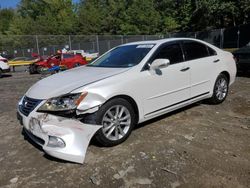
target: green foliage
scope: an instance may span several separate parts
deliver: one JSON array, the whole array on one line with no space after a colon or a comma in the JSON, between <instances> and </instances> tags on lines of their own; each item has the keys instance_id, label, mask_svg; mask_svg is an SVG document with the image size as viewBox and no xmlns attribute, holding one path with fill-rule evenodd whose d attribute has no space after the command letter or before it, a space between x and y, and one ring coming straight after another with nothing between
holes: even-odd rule
<instances>
[{"instance_id":1,"label":"green foliage","mask_svg":"<svg viewBox=\"0 0 250 188\"><path fill-rule=\"evenodd\" d=\"M9 34L22 34L26 35L31 34L40 34L44 35L55 34L74 34L76 27L76 15L74 11L74 6L71 0L22 0L18 8L18 12L15 17L10 27Z\"/></svg>"},{"instance_id":2,"label":"green foliage","mask_svg":"<svg viewBox=\"0 0 250 188\"><path fill-rule=\"evenodd\" d=\"M174 0L91 0L81 0L79 4L73 4L71 0L21 0L16 10L8 9L0 9L0 34L17 35L58 35L81 34L163 34L171 32L186 31L193 31L227 27L242 24L249 23L250 19L250 0Z\"/></svg>"},{"instance_id":3,"label":"green foliage","mask_svg":"<svg viewBox=\"0 0 250 188\"><path fill-rule=\"evenodd\" d=\"M1 10L0 8L0 34L6 34L6 31L10 30L9 29L10 23L12 22L14 15L14 10L10 9L3 9Z\"/></svg>"}]
</instances>

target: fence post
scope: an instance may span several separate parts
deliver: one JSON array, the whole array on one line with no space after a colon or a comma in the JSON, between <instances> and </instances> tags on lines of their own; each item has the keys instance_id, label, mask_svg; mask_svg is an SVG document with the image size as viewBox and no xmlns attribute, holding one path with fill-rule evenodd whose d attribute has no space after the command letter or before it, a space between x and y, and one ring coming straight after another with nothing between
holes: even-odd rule
<instances>
[{"instance_id":1,"label":"fence post","mask_svg":"<svg viewBox=\"0 0 250 188\"><path fill-rule=\"evenodd\" d=\"M36 34L35 39L36 37L36 42L37 52L39 56L40 54L39 47L38 36Z\"/></svg>"},{"instance_id":2,"label":"fence post","mask_svg":"<svg viewBox=\"0 0 250 188\"><path fill-rule=\"evenodd\" d=\"M111 40L107 41L108 50L110 50L111 46L110 45L110 41Z\"/></svg>"},{"instance_id":3,"label":"fence post","mask_svg":"<svg viewBox=\"0 0 250 188\"><path fill-rule=\"evenodd\" d=\"M71 43L71 36L69 34L69 46L70 50L72 50Z\"/></svg>"},{"instance_id":4,"label":"fence post","mask_svg":"<svg viewBox=\"0 0 250 188\"><path fill-rule=\"evenodd\" d=\"M100 53L99 50L99 39L97 34L96 36L96 40L97 48L97 52Z\"/></svg>"},{"instance_id":5,"label":"fence post","mask_svg":"<svg viewBox=\"0 0 250 188\"><path fill-rule=\"evenodd\" d=\"M224 29L221 29L220 32L221 37L220 44L220 45L221 50L224 46Z\"/></svg>"},{"instance_id":6,"label":"fence post","mask_svg":"<svg viewBox=\"0 0 250 188\"><path fill-rule=\"evenodd\" d=\"M125 43L124 42L123 39L123 35L121 35L121 44Z\"/></svg>"},{"instance_id":7,"label":"fence post","mask_svg":"<svg viewBox=\"0 0 250 188\"><path fill-rule=\"evenodd\" d=\"M95 42L92 42L92 50L95 51Z\"/></svg>"},{"instance_id":8,"label":"fence post","mask_svg":"<svg viewBox=\"0 0 250 188\"><path fill-rule=\"evenodd\" d=\"M237 40L237 48L241 47L240 46L240 27L237 32L238 37Z\"/></svg>"}]
</instances>

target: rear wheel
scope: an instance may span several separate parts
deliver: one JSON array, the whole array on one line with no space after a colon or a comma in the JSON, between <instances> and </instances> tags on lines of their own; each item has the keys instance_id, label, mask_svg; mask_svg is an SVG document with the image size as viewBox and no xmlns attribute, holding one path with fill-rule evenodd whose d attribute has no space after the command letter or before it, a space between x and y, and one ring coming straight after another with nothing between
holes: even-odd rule
<instances>
[{"instance_id":1,"label":"rear wheel","mask_svg":"<svg viewBox=\"0 0 250 188\"><path fill-rule=\"evenodd\" d=\"M228 93L228 88L229 82L228 78L223 74L220 74L217 78L214 86L213 95L209 100L210 103L213 104L219 104L223 102L226 98Z\"/></svg>"},{"instance_id":2,"label":"rear wheel","mask_svg":"<svg viewBox=\"0 0 250 188\"><path fill-rule=\"evenodd\" d=\"M0 68L0 79L2 76L2 70Z\"/></svg>"},{"instance_id":3,"label":"rear wheel","mask_svg":"<svg viewBox=\"0 0 250 188\"><path fill-rule=\"evenodd\" d=\"M133 108L130 104L129 102L124 99L120 98L116 98L116 99L111 100L104 104L98 111L95 115L94 119L96 124L104 126L102 128L98 130L95 137L96 139L101 145L106 146L112 146L117 145L121 143L127 139L133 129L136 122L136 116Z\"/></svg>"}]
</instances>

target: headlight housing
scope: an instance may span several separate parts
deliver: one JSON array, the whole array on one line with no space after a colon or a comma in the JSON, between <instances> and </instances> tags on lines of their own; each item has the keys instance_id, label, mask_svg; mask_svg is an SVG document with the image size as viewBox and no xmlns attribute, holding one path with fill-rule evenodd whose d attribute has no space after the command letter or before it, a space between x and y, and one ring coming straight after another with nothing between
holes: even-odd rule
<instances>
[{"instance_id":1,"label":"headlight housing","mask_svg":"<svg viewBox=\"0 0 250 188\"><path fill-rule=\"evenodd\" d=\"M72 94L64 95L59 97L48 99L38 110L38 112L47 112L68 111L75 110L82 100L87 96L87 92L85 92L83 93Z\"/></svg>"}]
</instances>

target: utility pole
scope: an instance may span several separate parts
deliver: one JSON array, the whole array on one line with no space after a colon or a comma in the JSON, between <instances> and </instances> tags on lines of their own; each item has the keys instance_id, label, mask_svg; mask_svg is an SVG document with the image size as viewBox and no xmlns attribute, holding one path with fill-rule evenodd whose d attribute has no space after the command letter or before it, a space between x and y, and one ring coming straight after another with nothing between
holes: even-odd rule
<instances>
[{"instance_id":1,"label":"utility pole","mask_svg":"<svg viewBox=\"0 0 250 188\"><path fill-rule=\"evenodd\" d=\"M37 52L39 56L40 54L39 47L38 36L36 34L35 39L36 37L36 42Z\"/></svg>"}]
</instances>

